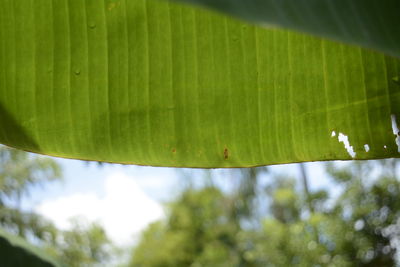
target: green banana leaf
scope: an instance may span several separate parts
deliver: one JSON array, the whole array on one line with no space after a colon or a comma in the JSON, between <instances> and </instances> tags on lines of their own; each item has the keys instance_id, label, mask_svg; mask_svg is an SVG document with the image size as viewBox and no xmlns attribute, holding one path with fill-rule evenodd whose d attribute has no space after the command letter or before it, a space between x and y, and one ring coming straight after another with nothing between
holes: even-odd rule
<instances>
[{"instance_id":1,"label":"green banana leaf","mask_svg":"<svg viewBox=\"0 0 400 267\"><path fill-rule=\"evenodd\" d=\"M15 267L55 267L60 266L54 260L50 258L44 253L37 248L34 247L21 238L10 234L0 229L0 266Z\"/></svg>"},{"instance_id":2,"label":"green banana leaf","mask_svg":"<svg viewBox=\"0 0 400 267\"><path fill-rule=\"evenodd\" d=\"M178 0L180 1L193 3L213 8L245 19L262 25L283 27L313 34L341 41L360 45L382 51L394 56L400 57L400 0Z\"/></svg>"},{"instance_id":3,"label":"green banana leaf","mask_svg":"<svg viewBox=\"0 0 400 267\"><path fill-rule=\"evenodd\" d=\"M137 0L132 1L64 0L2 0L0 6L0 143L26 150L61 157L144 165L188 167L242 167L293 162L340 159L366 159L399 157L399 139L397 125L400 121L400 71L399 60L384 54L282 30L256 27L209 11L165 1Z\"/></svg>"}]
</instances>

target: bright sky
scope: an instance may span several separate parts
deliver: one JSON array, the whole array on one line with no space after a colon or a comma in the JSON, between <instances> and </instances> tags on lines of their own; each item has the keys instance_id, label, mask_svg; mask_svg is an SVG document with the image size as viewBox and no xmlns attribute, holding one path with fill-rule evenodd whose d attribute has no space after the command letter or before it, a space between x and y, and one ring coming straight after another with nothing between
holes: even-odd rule
<instances>
[{"instance_id":1,"label":"bright sky","mask_svg":"<svg viewBox=\"0 0 400 267\"><path fill-rule=\"evenodd\" d=\"M29 199L29 203L25 203L25 207L32 207L37 212L51 219L59 228L66 229L70 226L70 218L75 217L84 218L88 221L96 221L101 223L115 243L122 246L132 244L135 236L151 222L162 218L163 214L162 202L166 200L173 192L176 179L176 171L170 168L156 168L115 165L107 164L99 167L96 163L88 163L75 160L57 159L63 168L64 181L60 183L53 183L39 189L34 190Z\"/></svg>"},{"instance_id":2,"label":"bright sky","mask_svg":"<svg viewBox=\"0 0 400 267\"><path fill-rule=\"evenodd\" d=\"M56 159L63 167L64 179L63 183L53 183L33 191L28 201L23 203L25 208L30 208L54 221L57 226L66 230L70 224L70 218L78 216L89 221L96 221L101 223L113 241L118 245L125 247L134 244L141 231L150 223L164 217L163 203L176 197L182 185L189 179L194 180L203 174L204 170L194 169L179 169L154 167L128 166L108 164L99 167L96 163L89 163L76 160ZM310 187L314 189L324 187L329 187L329 180L323 173L322 165L318 163L307 163L306 165L310 180ZM299 170L296 164L280 165L269 167L273 172L297 175ZM216 173L218 182L222 187L229 186L231 182L226 174L228 170L212 170Z\"/></svg>"}]
</instances>

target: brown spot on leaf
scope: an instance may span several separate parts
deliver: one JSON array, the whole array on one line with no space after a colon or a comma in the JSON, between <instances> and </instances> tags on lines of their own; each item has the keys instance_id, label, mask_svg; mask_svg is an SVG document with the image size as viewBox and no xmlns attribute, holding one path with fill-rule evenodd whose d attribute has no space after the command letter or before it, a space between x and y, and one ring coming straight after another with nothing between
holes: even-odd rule
<instances>
[{"instance_id":1,"label":"brown spot on leaf","mask_svg":"<svg viewBox=\"0 0 400 267\"><path fill-rule=\"evenodd\" d=\"M227 148L225 148L224 151L224 158L225 160L228 159L229 155L229 152Z\"/></svg>"},{"instance_id":2,"label":"brown spot on leaf","mask_svg":"<svg viewBox=\"0 0 400 267\"><path fill-rule=\"evenodd\" d=\"M174 147L172 150L172 153L175 153L176 151L176 149Z\"/></svg>"}]
</instances>

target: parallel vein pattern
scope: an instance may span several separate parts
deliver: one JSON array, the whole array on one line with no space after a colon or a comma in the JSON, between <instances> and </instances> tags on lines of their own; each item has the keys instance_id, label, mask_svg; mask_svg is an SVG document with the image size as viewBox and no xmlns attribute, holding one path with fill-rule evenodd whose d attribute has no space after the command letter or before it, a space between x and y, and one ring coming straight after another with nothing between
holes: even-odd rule
<instances>
[{"instance_id":1,"label":"parallel vein pattern","mask_svg":"<svg viewBox=\"0 0 400 267\"><path fill-rule=\"evenodd\" d=\"M191 167L240 167L293 162L353 158L338 139L339 133L347 137L358 159L400 157L391 126L391 116L396 117L400 125L400 69L398 60L378 53L276 29L270 30L255 27L206 11L161 1L145 0L89 0L59 1L37 0L2 0L0 4L0 143L35 152L63 157L145 165ZM299 20L304 20L294 8L292 15ZM281 19L288 18L288 14L278 13ZM337 29L346 29L345 25L336 24ZM364 147L367 143L370 149L367 153Z\"/></svg>"}]
</instances>

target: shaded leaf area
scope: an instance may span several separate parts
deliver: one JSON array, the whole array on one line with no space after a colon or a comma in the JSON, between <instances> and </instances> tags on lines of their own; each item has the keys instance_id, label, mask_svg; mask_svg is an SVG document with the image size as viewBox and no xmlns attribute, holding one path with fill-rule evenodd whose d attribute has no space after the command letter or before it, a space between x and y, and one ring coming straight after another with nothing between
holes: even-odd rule
<instances>
[{"instance_id":1,"label":"shaded leaf area","mask_svg":"<svg viewBox=\"0 0 400 267\"><path fill-rule=\"evenodd\" d=\"M0 252L1 264L4 266L23 267L27 266L38 267L53 267L60 266L39 250L33 247L29 244L19 237L10 235L2 230L0 232Z\"/></svg>"},{"instance_id":2,"label":"shaded leaf area","mask_svg":"<svg viewBox=\"0 0 400 267\"><path fill-rule=\"evenodd\" d=\"M0 3L0 142L21 149L62 157L145 165L188 167L240 167L316 160L386 158L400 156L390 120L400 118L399 60L381 54L285 31L259 28L207 11L162 1L82 1L17 1L5 0ZM348 138L347 148L338 139L340 133Z\"/></svg>"},{"instance_id":3,"label":"shaded leaf area","mask_svg":"<svg viewBox=\"0 0 400 267\"><path fill-rule=\"evenodd\" d=\"M400 237L400 206L399 201L400 185L397 167L399 161L388 160L384 161L363 161L347 163L325 164L325 174L310 180L311 187L307 189L300 182L300 177L291 177L283 172L261 173L262 169L233 171L225 177L229 182L240 181L228 191L227 184L219 181L223 177L215 176L211 179L214 183L205 183L201 185L196 178L197 186L187 188L173 201L168 205L166 218L152 224L143 232L139 243L133 251L130 266L135 267L172 266L249 266L253 267L292 266L361 266L365 267L398 265L398 253ZM323 187L316 188L314 183L328 175L331 181Z\"/></svg>"},{"instance_id":4,"label":"shaded leaf area","mask_svg":"<svg viewBox=\"0 0 400 267\"><path fill-rule=\"evenodd\" d=\"M178 0L182 2L188 2L203 5L240 17L258 24L275 27L283 27L358 45L375 49L400 58L400 31L399 24L400 2L396 0L385 0L381 1L371 0L256 0L245 1L237 0Z\"/></svg>"}]
</instances>

